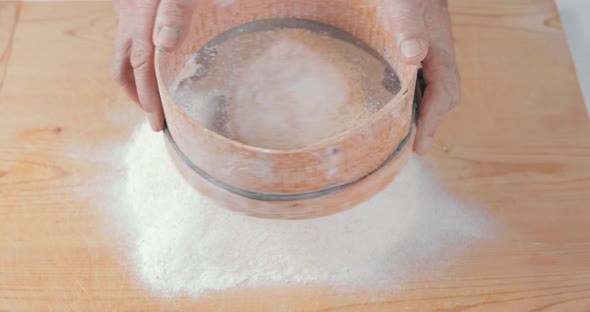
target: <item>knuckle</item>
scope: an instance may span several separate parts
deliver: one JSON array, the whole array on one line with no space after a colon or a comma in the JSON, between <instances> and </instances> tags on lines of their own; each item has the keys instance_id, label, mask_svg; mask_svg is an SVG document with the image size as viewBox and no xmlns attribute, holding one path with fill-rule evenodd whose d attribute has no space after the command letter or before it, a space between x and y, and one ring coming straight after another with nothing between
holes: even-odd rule
<instances>
[{"instance_id":1,"label":"knuckle","mask_svg":"<svg viewBox=\"0 0 590 312\"><path fill-rule=\"evenodd\" d=\"M157 0L137 0L136 4L138 9L155 9L155 8L157 4Z\"/></svg>"},{"instance_id":2,"label":"knuckle","mask_svg":"<svg viewBox=\"0 0 590 312\"><path fill-rule=\"evenodd\" d=\"M432 112L433 116L438 117L435 119L441 119L449 110L449 103L435 103L432 108Z\"/></svg>"},{"instance_id":3,"label":"knuckle","mask_svg":"<svg viewBox=\"0 0 590 312\"><path fill-rule=\"evenodd\" d=\"M171 21L179 20L187 15L190 9L188 3L184 1L166 1L161 4L160 9L161 14L163 18L169 19Z\"/></svg>"},{"instance_id":4,"label":"knuckle","mask_svg":"<svg viewBox=\"0 0 590 312\"><path fill-rule=\"evenodd\" d=\"M440 80L441 91L445 93L449 100L449 110L456 106L460 100L461 94L460 81L460 77L455 59L453 54L446 50L439 50L440 55L436 61L436 75Z\"/></svg>"},{"instance_id":5,"label":"knuckle","mask_svg":"<svg viewBox=\"0 0 590 312\"><path fill-rule=\"evenodd\" d=\"M405 14L400 16L398 21L399 25L399 32L403 35L410 37L420 36L425 37L426 35L425 33L424 22L421 18L421 16L417 16L412 14Z\"/></svg>"},{"instance_id":6,"label":"knuckle","mask_svg":"<svg viewBox=\"0 0 590 312\"><path fill-rule=\"evenodd\" d=\"M139 44L134 44L132 51L130 60L132 68L135 70L140 69L144 67L150 63L153 57L153 48L148 45L150 44L141 43L137 43Z\"/></svg>"},{"instance_id":7,"label":"knuckle","mask_svg":"<svg viewBox=\"0 0 590 312\"><path fill-rule=\"evenodd\" d=\"M406 12L406 13L401 14L396 18L398 19L400 24L408 25L412 25L412 26L419 23L419 16L410 12Z\"/></svg>"}]
</instances>

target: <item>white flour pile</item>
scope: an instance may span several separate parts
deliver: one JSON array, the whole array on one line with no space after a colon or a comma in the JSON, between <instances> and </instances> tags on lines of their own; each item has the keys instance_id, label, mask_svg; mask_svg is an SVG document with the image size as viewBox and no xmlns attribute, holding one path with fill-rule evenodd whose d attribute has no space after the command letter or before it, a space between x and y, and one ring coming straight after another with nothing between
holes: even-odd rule
<instances>
[{"instance_id":1,"label":"white flour pile","mask_svg":"<svg viewBox=\"0 0 590 312\"><path fill-rule=\"evenodd\" d=\"M328 217L299 221L267 220L243 216L217 206L193 190L177 172L167 153L162 135L153 134L147 125L142 125L124 151L126 179L121 187L121 202L114 212L131 243L131 252L138 274L147 287L168 295L190 294L196 296L208 289L225 289L241 285L259 285L263 283L313 283L357 287L373 287L378 284L401 285L405 274L425 270L422 264L440 260L441 251L459 251L476 240L490 238L490 233L486 222L472 210L463 206L440 190L426 166L413 158L394 182L371 200L351 210Z\"/></svg>"}]
</instances>

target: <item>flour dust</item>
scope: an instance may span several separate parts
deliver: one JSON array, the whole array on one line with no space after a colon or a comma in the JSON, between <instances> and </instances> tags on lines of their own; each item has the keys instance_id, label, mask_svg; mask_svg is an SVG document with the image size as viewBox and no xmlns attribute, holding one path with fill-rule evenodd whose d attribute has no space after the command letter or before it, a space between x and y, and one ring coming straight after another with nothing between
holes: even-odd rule
<instances>
[{"instance_id":1,"label":"flour dust","mask_svg":"<svg viewBox=\"0 0 590 312\"><path fill-rule=\"evenodd\" d=\"M239 286L252 287L271 284L312 284L350 287L403 286L404 277L425 269L424 264L441 262L440 253L460 252L478 240L489 239L491 234L488 223L470 207L465 207L440 189L427 165L416 159L411 159L406 167L386 189L368 201L350 210L326 217L306 220L275 220L259 219L238 214L217 205L195 191L180 176L167 153L163 136L153 133L145 123L138 129L122 154L126 177L120 188L120 203L115 205L114 214L130 244L130 254L139 278L151 289L169 296L184 295L197 296L208 290L221 290Z\"/></svg>"}]
</instances>

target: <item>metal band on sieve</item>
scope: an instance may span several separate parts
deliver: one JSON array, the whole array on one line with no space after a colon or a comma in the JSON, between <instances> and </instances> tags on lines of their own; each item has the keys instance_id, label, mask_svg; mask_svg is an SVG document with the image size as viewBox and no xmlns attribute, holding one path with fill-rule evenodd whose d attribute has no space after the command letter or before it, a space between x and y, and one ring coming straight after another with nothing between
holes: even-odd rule
<instances>
[{"instance_id":1,"label":"metal band on sieve","mask_svg":"<svg viewBox=\"0 0 590 312\"><path fill-rule=\"evenodd\" d=\"M255 192L235 187L227 184L215 178L193 163L182 151L173 138L167 126L164 127L164 135L176 153L182 160L189 167L203 178L218 187L235 194L249 199L263 201L278 201L283 202L290 201L305 200L325 196L347 188L364 180L377 172L392 161L406 146L409 142L415 130L419 104L421 100L421 96L426 87L421 72L419 72L416 87L416 91L413 103L412 123L407 134L398 146L382 164L364 176L354 181L313 192L292 194L282 194Z\"/></svg>"}]
</instances>

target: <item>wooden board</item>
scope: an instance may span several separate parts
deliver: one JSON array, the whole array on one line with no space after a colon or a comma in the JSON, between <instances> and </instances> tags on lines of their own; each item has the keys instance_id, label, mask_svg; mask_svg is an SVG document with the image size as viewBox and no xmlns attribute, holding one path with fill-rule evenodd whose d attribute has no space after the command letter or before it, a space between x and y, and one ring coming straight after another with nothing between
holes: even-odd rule
<instances>
[{"instance_id":1,"label":"wooden board","mask_svg":"<svg viewBox=\"0 0 590 312\"><path fill-rule=\"evenodd\" d=\"M106 187L121 177L113 154L143 117L109 78L110 51L116 23L109 3L89 2L61 3L0 3L0 244L0 311L380 311L413 310L461 311L482 310L517 311L588 311L590 307L590 125L553 1L507 0L450 0L464 92L462 105L447 118L436 138L434 151L428 157L440 167L446 189L455 197L477 203L484 214L499 226L495 240L481 243L446 267L444 274L418 279L406 284L404 288L381 293L378 299L335 289L290 288L286 289L242 289L209 293L201 298L165 298L142 287L128 262L122 245L114 240L116 229L102 208L113 195Z\"/></svg>"}]
</instances>

